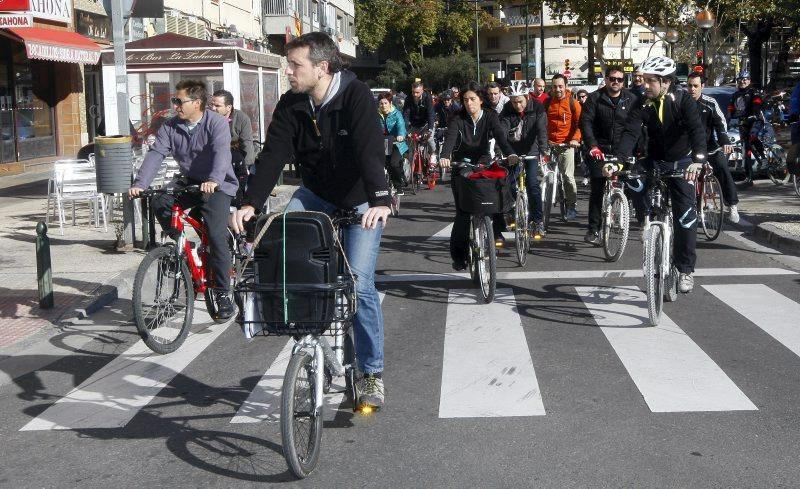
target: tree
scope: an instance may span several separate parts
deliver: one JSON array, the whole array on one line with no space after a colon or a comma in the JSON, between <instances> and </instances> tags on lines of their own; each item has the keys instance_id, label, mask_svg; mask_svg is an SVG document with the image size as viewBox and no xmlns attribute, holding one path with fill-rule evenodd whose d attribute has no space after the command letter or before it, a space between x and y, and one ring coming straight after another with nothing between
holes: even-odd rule
<instances>
[{"instance_id":1,"label":"tree","mask_svg":"<svg viewBox=\"0 0 800 489\"><path fill-rule=\"evenodd\" d=\"M397 91L409 91L411 84L416 77L422 80L426 87L437 93L453 86L461 87L476 77L476 60L470 53L460 52L449 56L427 57L419 61L415 69L409 70L405 63L393 60L387 61L385 70L375 78L380 86L391 88ZM482 69L481 80L486 79L487 75Z\"/></svg>"}]
</instances>

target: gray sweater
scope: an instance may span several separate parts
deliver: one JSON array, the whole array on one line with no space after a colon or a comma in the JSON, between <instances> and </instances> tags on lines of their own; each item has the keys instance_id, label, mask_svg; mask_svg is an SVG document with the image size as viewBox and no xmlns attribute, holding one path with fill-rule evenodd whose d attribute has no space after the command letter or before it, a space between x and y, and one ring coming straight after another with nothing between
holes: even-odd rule
<instances>
[{"instance_id":1,"label":"gray sweater","mask_svg":"<svg viewBox=\"0 0 800 489\"><path fill-rule=\"evenodd\" d=\"M187 124L177 116L165 122L158 131L155 142L147 153L133 185L140 188L147 188L157 173L165 157L171 154L179 165L181 174L196 182L212 181L218 183L220 191L232 197L236 195L238 184L231 162L231 133L227 120L213 111L205 110L202 118L190 134Z\"/></svg>"}]
</instances>

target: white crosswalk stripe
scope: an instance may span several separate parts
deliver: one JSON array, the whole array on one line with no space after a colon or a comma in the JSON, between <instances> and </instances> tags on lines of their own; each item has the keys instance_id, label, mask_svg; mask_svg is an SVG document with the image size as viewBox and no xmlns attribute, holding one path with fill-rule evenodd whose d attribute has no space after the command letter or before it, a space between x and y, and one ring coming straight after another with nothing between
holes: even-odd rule
<instances>
[{"instance_id":1,"label":"white crosswalk stripe","mask_svg":"<svg viewBox=\"0 0 800 489\"><path fill-rule=\"evenodd\" d=\"M723 302L763 330L795 354L800 356L800 304L790 299L762 284L726 284L722 285L703 285L704 288Z\"/></svg>"},{"instance_id":2,"label":"white crosswalk stripe","mask_svg":"<svg viewBox=\"0 0 800 489\"><path fill-rule=\"evenodd\" d=\"M577 292L593 316L643 396L652 412L726 411L757 410L755 406L717 365L682 329L664 314L658 327L649 326L645 294L636 287L576 287Z\"/></svg>"},{"instance_id":3,"label":"white crosswalk stripe","mask_svg":"<svg viewBox=\"0 0 800 489\"><path fill-rule=\"evenodd\" d=\"M439 418L530 416L546 414L541 394L512 289L498 289L493 303L485 305L476 290L451 290L448 302L439 411Z\"/></svg>"}]
</instances>

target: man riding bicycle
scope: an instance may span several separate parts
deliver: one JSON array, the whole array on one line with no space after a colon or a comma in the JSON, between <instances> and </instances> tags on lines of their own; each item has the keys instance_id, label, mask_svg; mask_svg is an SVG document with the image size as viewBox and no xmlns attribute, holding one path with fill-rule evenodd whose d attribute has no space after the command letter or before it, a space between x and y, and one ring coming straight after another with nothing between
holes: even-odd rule
<instances>
[{"instance_id":1,"label":"man riding bicycle","mask_svg":"<svg viewBox=\"0 0 800 489\"><path fill-rule=\"evenodd\" d=\"M739 131L743 154L746 178L742 186L753 186L753 162L752 149L754 145L760 145L756 135L751 135L751 131L756 120L763 119L762 108L763 96L759 90L752 85L749 71L743 69L737 77L738 90L734 94L728 107L729 119L739 119Z\"/></svg>"},{"instance_id":2,"label":"man riding bicycle","mask_svg":"<svg viewBox=\"0 0 800 489\"><path fill-rule=\"evenodd\" d=\"M412 97L406 100L403 110L404 117L410 127L410 133L421 133L428 132L428 138L420 143L426 143L430 160L429 165L433 167L436 163L436 150L434 136L435 120L436 120L433 100L431 94L425 91L422 82L416 82L412 84Z\"/></svg>"},{"instance_id":3,"label":"man riding bicycle","mask_svg":"<svg viewBox=\"0 0 800 489\"><path fill-rule=\"evenodd\" d=\"M648 133L647 157L643 163L646 168L651 169L656 166L662 171L685 170L685 179L672 178L668 180L673 210L674 237L673 248L673 262L679 273L678 290L683 293L690 293L694 284L693 274L696 261L695 253L697 217L695 206L695 189L692 183L697 177L706 158L705 130L700 120L696 104L685 91L676 91L675 63L670 57L654 56L644 61L640 67L644 75L646 99L643 104L638 104L629 115L625 130L617 147L618 158L625 160L632 156L644 126Z\"/></svg>"},{"instance_id":4,"label":"man riding bicycle","mask_svg":"<svg viewBox=\"0 0 800 489\"><path fill-rule=\"evenodd\" d=\"M640 102L640 97L623 87L624 79L623 69L619 66L609 66L606 71L606 85L592 93L583 106L580 122L582 136L588 149L588 162L591 178L588 219L588 230L583 240L598 247L603 243L599 232L602 225L602 206L606 176L616 169L608 168L605 162L606 154L614 154L624 131L630 113ZM641 222L644 218L643 196L640 190L633 198L636 204L637 218Z\"/></svg>"},{"instance_id":5,"label":"man riding bicycle","mask_svg":"<svg viewBox=\"0 0 800 489\"><path fill-rule=\"evenodd\" d=\"M159 169L165 157L171 154L180 166L180 176L174 185L199 185L203 196L186 194L180 197L180 205L185 208L194 207L198 208L208 230L210 266L213 273L218 319L227 319L233 316L235 309L230 296L231 258L227 240L228 236L227 223L232 198L236 195L238 183L231 161L231 133L226 118L207 108L208 96L204 82L193 80L183 80L177 84L175 96L171 100L177 115L164 123L157 132L155 143L150 147L133 184L128 193L131 198L138 197L144 189L148 188ZM169 235L171 228L171 209L175 196L163 194L153 198L152 206L163 230Z\"/></svg>"},{"instance_id":6,"label":"man riding bicycle","mask_svg":"<svg viewBox=\"0 0 800 489\"><path fill-rule=\"evenodd\" d=\"M579 124L581 109L580 104L574 99L570 90L566 88L566 78L560 74L556 74L552 78L551 98L545 102L545 109L548 121L548 139L552 145L566 144L568 146L556 156L559 169L564 179L564 197L566 201L567 208L566 219L572 220L577 218L577 187L574 176L575 168L575 153L581 144L581 132Z\"/></svg>"},{"instance_id":7,"label":"man riding bicycle","mask_svg":"<svg viewBox=\"0 0 800 489\"><path fill-rule=\"evenodd\" d=\"M303 184L294 194L286 207L287 211L317 211L331 214L338 209L356 209L363 214L361 224L345 227L346 258L357 277L357 312L354 319L355 346L359 370L365 374L356 384L359 409L366 407L380 408L384 402L384 387L382 373L384 369L383 320L380 301L374 282L375 269L383 227L390 213L390 197L384 173L385 156L382 132L375 119L376 106L369 88L351 72L343 69L339 50L329 36L320 32L311 32L294 39L286 45L288 67L286 71L291 90L282 95L275 109L265 143L256 163L256 173L250 177L243 207L231 216L231 228L237 232L244 232L244 222L250 220L262 206L275 186L285 164L295 158L301 173Z\"/></svg>"}]
</instances>

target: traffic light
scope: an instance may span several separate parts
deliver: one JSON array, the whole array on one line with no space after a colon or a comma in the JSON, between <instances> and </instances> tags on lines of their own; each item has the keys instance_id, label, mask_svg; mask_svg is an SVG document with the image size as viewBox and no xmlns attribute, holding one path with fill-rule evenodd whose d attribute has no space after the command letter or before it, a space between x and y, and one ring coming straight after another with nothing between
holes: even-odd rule
<instances>
[{"instance_id":1,"label":"traffic light","mask_svg":"<svg viewBox=\"0 0 800 489\"><path fill-rule=\"evenodd\" d=\"M703 74L704 72L704 68L701 63L693 66L692 71L699 74Z\"/></svg>"},{"instance_id":2,"label":"traffic light","mask_svg":"<svg viewBox=\"0 0 800 489\"><path fill-rule=\"evenodd\" d=\"M565 59L564 62L565 71L568 70L570 70L570 61L569 59Z\"/></svg>"},{"instance_id":3,"label":"traffic light","mask_svg":"<svg viewBox=\"0 0 800 489\"><path fill-rule=\"evenodd\" d=\"M696 62L698 65L702 65L703 63L703 58L704 52L701 50L697 50L696 53Z\"/></svg>"}]
</instances>

